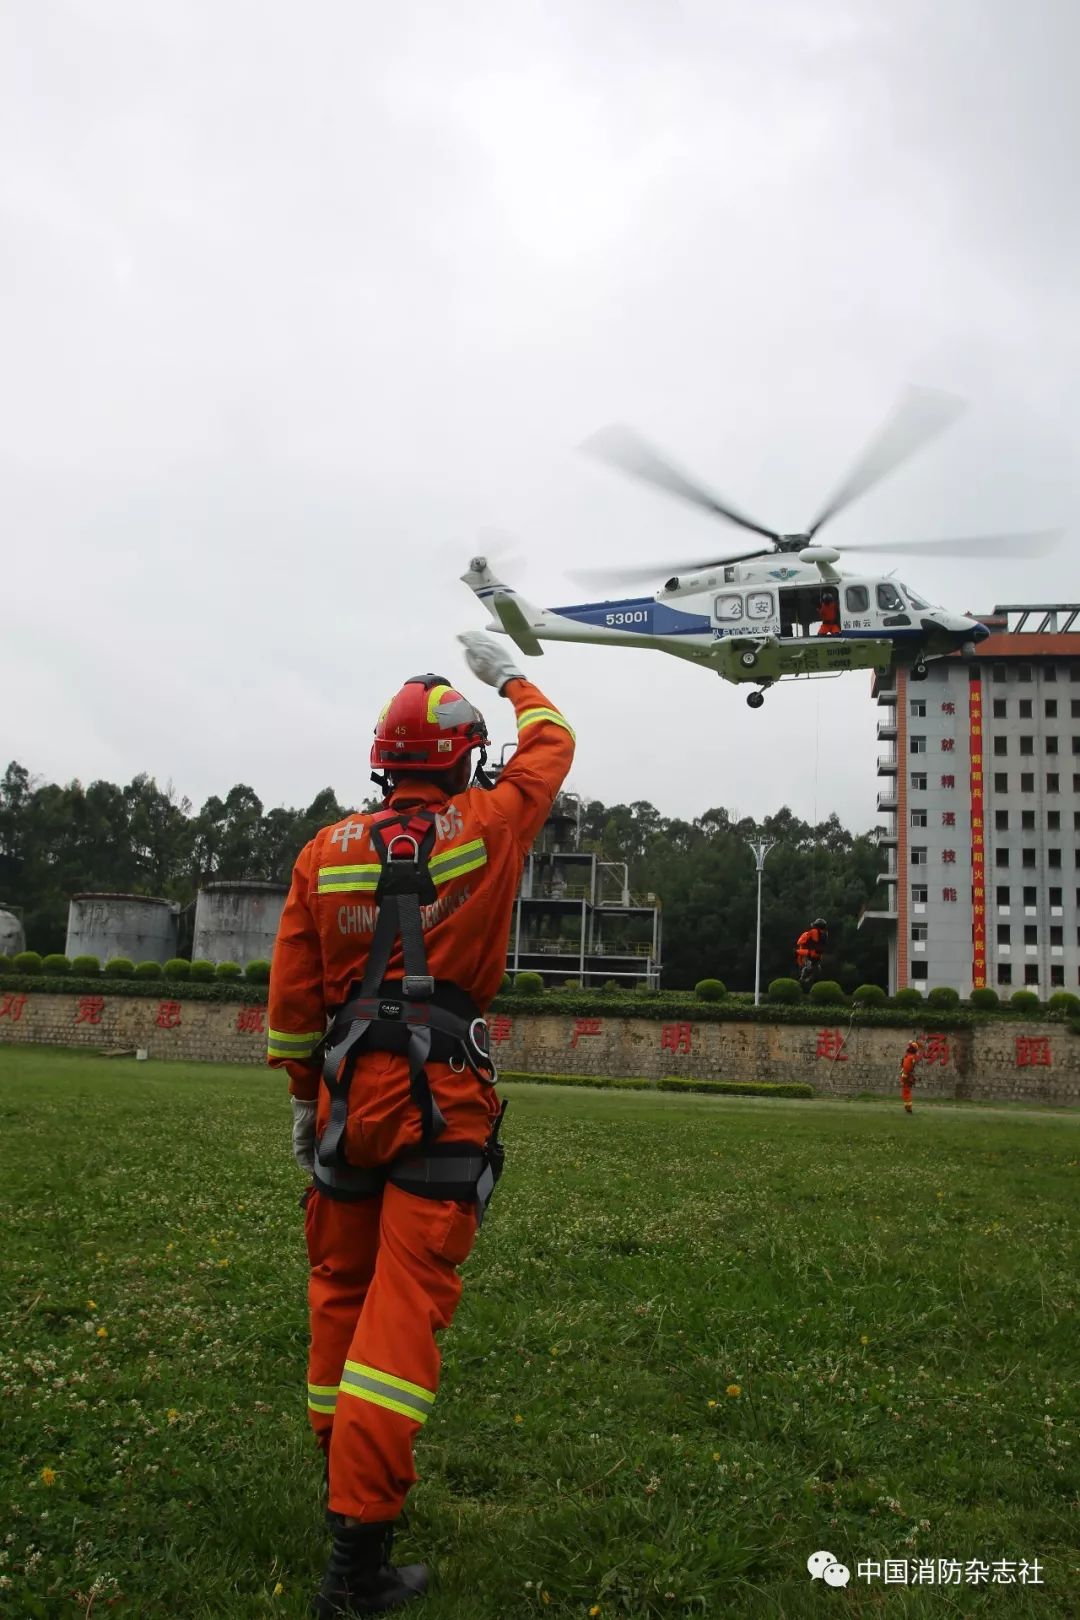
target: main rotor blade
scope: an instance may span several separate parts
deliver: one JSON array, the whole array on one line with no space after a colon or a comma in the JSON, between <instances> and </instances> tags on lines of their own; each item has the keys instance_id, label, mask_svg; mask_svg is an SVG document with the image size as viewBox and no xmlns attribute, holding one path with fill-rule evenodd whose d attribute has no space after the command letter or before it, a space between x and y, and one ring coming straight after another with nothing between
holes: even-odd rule
<instances>
[{"instance_id":1,"label":"main rotor blade","mask_svg":"<svg viewBox=\"0 0 1080 1620\"><path fill-rule=\"evenodd\" d=\"M966 408L965 402L954 396L936 390L911 388L904 394L883 426L866 447L845 480L834 493L806 532L812 538L824 524L894 470L905 460L948 427Z\"/></svg>"},{"instance_id":2,"label":"main rotor blade","mask_svg":"<svg viewBox=\"0 0 1080 1620\"><path fill-rule=\"evenodd\" d=\"M854 543L836 548L844 552L876 551L898 555L929 555L980 558L992 558L1018 556L1028 558L1045 556L1054 549L1062 537L1063 530L1046 530L934 540Z\"/></svg>"},{"instance_id":3,"label":"main rotor blade","mask_svg":"<svg viewBox=\"0 0 1080 1620\"><path fill-rule=\"evenodd\" d=\"M630 584L653 581L678 575L750 560L774 554L771 548L763 548L751 552L704 560L682 561L623 566L599 569L569 571L567 577L576 582L587 585Z\"/></svg>"},{"instance_id":4,"label":"main rotor blade","mask_svg":"<svg viewBox=\"0 0 1080 1620\"><path fill-rule=\"evenodd\" d=\"M618 424L613 424L588 438L579 448L617 469L689 502L710 513L770 540L780 538L776 533L756 523L727 502L721 500L669 462L633 430Z\"/></svg>"}]
</instances>

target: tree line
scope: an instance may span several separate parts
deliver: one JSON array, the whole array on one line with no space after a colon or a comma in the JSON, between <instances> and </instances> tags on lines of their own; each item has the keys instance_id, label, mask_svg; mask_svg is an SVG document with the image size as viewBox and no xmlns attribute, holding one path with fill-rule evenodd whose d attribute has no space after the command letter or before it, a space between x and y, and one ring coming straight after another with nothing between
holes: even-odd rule
<instances>
[{"instance_id":1,"label":"tree line","mask_svg":"<svg viewBox=\"0 0 1080 1620\"><path fill-rule=\"evenodd\" d=\"M628 866L631 890L658 894L663 906L664 985L689 988L701 977L719 977L734 990L753 986L757 872L746 839L760 832L777 842L766 863L763 886L762 981L791 971L794 939L815 915L827 916L832 928L828 971L848 987L865 982L886 983L886 953L881 929L856 930L859 913L874 891L881 863L875 832L853 835L835 816L811 826L786 807L760 824L713 807L691 821L666 817L647 800L610 806L590 799L581 802L580 847ZM64 949L69 897L76 893L96 890L158 894L190 909L200 884L214 880L261 879L288 882L295 856L318 829L376 801L351 808L327 786L304 808L266 808L252 787L238 783L223 798L213 794L196 812L190 800L140 774L124 787L107 782L52 784L35 780L24 766L12 761L0 782L0 903L21 909L29 946L44 953Z\"/></svg>"}]
</instances>

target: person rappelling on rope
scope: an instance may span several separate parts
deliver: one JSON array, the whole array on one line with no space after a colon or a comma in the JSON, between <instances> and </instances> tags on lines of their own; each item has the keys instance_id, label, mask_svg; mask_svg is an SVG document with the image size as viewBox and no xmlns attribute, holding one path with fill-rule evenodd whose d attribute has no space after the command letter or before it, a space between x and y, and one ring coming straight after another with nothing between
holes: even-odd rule
<instances>
[{"instance_id":1,"label":"person rappelling on rope","mask_svg":"<svg viewBox=\"0 0 1080 1620\"><path fill-rule=\"evenodd\" d=\"M819 916L798 938L795 949L796 964L800 982L805 989L819 976L822 957L829 938L828 922Z\"/></svg>"},{"instance_id":2,"label":"person rappelling on rope","mask_svg":"<svg viewBox=\"0 0 1080 1620\"><path fill-rule=\"evenodd\" d=\"M820 601L820 613L821 621L817 632L818 636L836 636L841 634L841 628L839 620L839 606L837 592L830 587L822 591Z\"/></svg>"},{"instance_id":3,"label":"person rappelling on rope","mask_svg":"<svg viewBox=\"0 0 1080 1620\"><path fill-rule=\"evenodd\" d=\"M915 1083L914 1070L922 1056L922 1047L918 1039L913 1039L906 1046L900 1069L900 1078L901 1094L906 1114L913 1114L912 1088Z\"/></svg>"},{"instance_id":4,"label":"person rappelling on rope","mask_svg":"<svg viewBox=\"0 0 1080 1620\"><path fill-rule=\"evenodd\" d=\"M394 1566L390 1557L394 1529L415 1476L412 1442L434 1407L441 1369L436 1334L449 1326L462 1292L458 1268L468 1256L502 1164L495 1068L483 1018L504 974L513 906L525 859L571 766L575 739L567 721L491 636L463 634L469 669L513 704L519 743L494 786L483 773L488 733L480 712L446 678L428 673L408 680L378 717L370 760L386 799L381 809L323 828L298 856L275 945L269 993L268 1061L287 1070L292 1101L294 1158L313 1181L305 1196L311 1338L308 1368L308 1417L326 1457L331 1553L312 1612L322 1618L377 1614L422 1596L428 1583L425 1565Z\"/></svg>"}]
</instances>

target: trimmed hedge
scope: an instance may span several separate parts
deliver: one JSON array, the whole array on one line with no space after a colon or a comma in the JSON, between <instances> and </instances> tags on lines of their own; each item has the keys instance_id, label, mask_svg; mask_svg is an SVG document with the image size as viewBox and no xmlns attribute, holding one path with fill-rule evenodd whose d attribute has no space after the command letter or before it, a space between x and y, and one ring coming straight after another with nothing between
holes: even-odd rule
<instances>
[{"instance_id":1,"label":"trimmed hedge","mask_svg":"<svg viewBox=\"0 0 1080 1620\"><path fill-rule=\"evenodd\" d=\"M73 966L67 956L61 953L50 953L42 959L42 973L51 976L61 976L70 974Z\"/></svg>"},{"instance_id":2,"label":"trimmed hedge","mask_svg":"<svg viewBox=\"0 0 1080 1620\"><path fill-rule=\"evenodd\" d=\"M167 979L179 981L189 979L191 971L191 963L188 959L173 958L166 961L164 965L164 974Z\"/></svg>"},{"instance_id":3,"label":"trimmed hedge","mask_svg":"<svg viewBox=\"0 0 1080 1620\"><path fill-rule=\"evenodd\" d=\"M11 959L12 972L28 975L39 975L42 970L42 957L38 952L27 950L15 954Z\"/></svg>"},{"instance_id":4,"label":"trimmed hedge","mask_svg":"<svg viewBox=\"0 0 1080 1620\"><path fill-rule=\"evenodd\" d=\"M544 993L544 982L542 976L536 972L522 971L517 974L514 985L515 992L520 995L534 996Z\"/></svg>"},{"instance_id":5,"label":"trimmed hedge","mask_svg":"<svg viewBox=\"0 0 1080 1620\"><path fill-rule=\"evenodd\" d=\"M864 984L857 987L853 993L852 1000L858 1007L884 1007L888 1001L888 993L878 984Z\"/></svg>"},{"instance_id":6,"label":"trimmed hedge","mask_svg":"<svg viewBox=\"0 0 1080 1620\"><path fill-rule=\"evenodd\" d=\"M923 994L917 988L908 986L899 990L891 997L892 1003L895 1007L923 1007L926 1003Z\"/></svg>"},{"instance_id":7,"label":"trimmed hedge","mask_svg":"<svg viewBox=\"0 0 1080 1620\"><path fill-rule=\"evenodd\" d=\"M840 984L836 981L820 980L813 984L810 991L810 999L812 1003L834 1006L844 1005L847 999Z\"/></svg>"},{"instance_id":8,"label":"trimmed hedge","mask_svg":"<svg viewBox=\"0 0 1080 1620\"><path fill-rule=\"evenodd\" d=\"M158 962L147 960L136 965L134 972L134 977L139 980L160 980L164 978L162 966Z\"/></svg>"},{"instance_id":9,"label":"trimmed hedge","mask_svg":"<svg viewBox=\"0 0 1080 1620\"><path fill-rule=\"evenodd\" d=\"M101 963L98 956L91 954L77 956L71 960L71 972L76 975L87 976L100 973L101 969Z\"/></svg>"},{"instance_id":10,"label":"trimmed hedge","mask_svg":"<svg viewBox=\"0 0 1080 1620\"><path fill-rule=\"evenodd\" d=\"M498 993L501 994L512 988L512 981L508 972L504 972L500 984Z\"/></svg>"},{"instance_id":11,"label":"trimmed hedge","mask_svg":"<svg viewBox=\"0 0 1080 1620\"><path fill-rule=\"evenodd\" d=\"M107 962L104 968L105 975L111 978L121 978L126 979L134 977L135 965L132 960L124 957L116 957Z\"/></svg>"},{"instance_id":12,"label":"trimmed hedge","mask_svg":"<svg viewBox=\"0 0 1080 1620\"><path fill-rule=\"evenodd\" d=\"M11 965L11 958L4 954L0 953L0 975L7 974L12 970Z\"/></svg>"},{"instance_id":13,"label":"trimmed hedge","mask_svg":"<svg viewBox=\"0 0 1080 1620\"><path fill-rule=\"evenodd\" d=\"M781 1005L790 1005L801 1004L803 1000L803 991L798 981L789 977L779 977L770 982L767 989L767 998L770 1003Z\"/></svg>"},{"instance_id":14,"label":"trimmed hedge","mask_svg":"<svg viewBox=\"0 0 1080 1620\"><path fill-rule=\"evenodd\" d=\"M1080 998L1071 992L1059 990L1050 995L1047 1002L1048 1009L1053 1013L1066 1016L1074 1016L1080 1013Z\"/></svg>"},{"instance_id":15,"label":"trimmed hedge","mask_svg":"<svg viewBox=\"0 0 1080 1620\"><path fill-rule=\"evenodd\" d=\"M1000 1000L997 990L992 987L979 987L972 990L970 1001L971 1007L978 1010L996 1010L1000 1005Z\"/></svg>"},{"instance_id":16,"label":"trimmed hedge","mask_svg":"<svg viewBox=\"0 0 1080 1620\"><path fill-rule=\"evenodd\" d=\"M222 961L217 964L215 972L218 979L225 980L234 980L243 977L243 971L239 964L231 961Z\"/></svg>"},{"instance_id":17,"label":"trimmed hedge","mask_svg":"<svg viewBox=\"0 0 1080 1620\"><path fill-rule=\"evenodd\" d=\"M263 984L267 984L270 978L271 966L270 962L264 959L257 959L248 963L244 970L244 977L249 982Z\"/></svg>"},{"instance_id":18,"label":"trimmed hedge","mask_svg":"<svg viewBox=\"0 0 1080 1620\"><path fill-rule=\"evenodd\" d=\"M189 979L196 982L207 983L215 979L215 967L213 963L204 959L195 959L190 964Z\"/></svg>"},{"instance_id":19,"label":"trimmed hedge","mask_svg":"<svg viewBox=\"0 0 1080 1620\"><path fill-rule=\"evenodd\" d=\"M1038 996L1035 992L1023 989L1018 989L1010 996L1010 1006L1017 1012L1029 1013L1040 1009L1040 1004Z\"/></svg>"},{"instance_id":20,"label":"trimmed hedge","mask_svg":"<svg viewBox=\"0 0 1080 1620\"><path fill-rule=\"evenodd\" d=\"M661 1078L657 1083L658 1090L715 1094L810 1098L815 1096L815 1089L807 1083L787 1082L778 1083L713 1080L674 1076Z\"/></svg>"},{"instance_id":21,"label":"trimmed hedge","mask_svg":"<svg viewBox=\"0 0 1080 1620\"><path fill-rule=\"evenodd\" d=\"M580 991L582 987L581 979L567 979L562 981L561 988L567 991Z\"/></svg>"},{"instance_id":22,"label":"trimmed hedge","mask_svg":"<svg viewBox=\"0 0 1080 1620\"><path fill-rule=\"evenodd\" d=\"M959 1005L960 999L959 993L954 988L947 986L937 986L930 990L927 999L928 1006L947 1008Z\"/></svg>"},{"instance_id":23,"label":"trimmed hedge","mask_svg":"<svg viewBox=\"0 0 1080 1620\"><path fill-rule=\"evenodd\" d=\"M697 982L694 988L694 994L699 1000L713 1003L721 1001L726 997L727 991L726 986L721 980L714 978L706 978Z\"/></svg>"},{"instance_id":24,"label":"trimmed hedge","mask_svg":"<svg viewBox=\"0 0 1080 1620\"><path fill-rule=\"evenodd\" d=\"M656 1083L646 1079L590 1075L547 1075L500 1071L500 1081L528 1084L569 1086L593 1089L639 1090L654 1089Z\"/></svg>"}]
</instances>

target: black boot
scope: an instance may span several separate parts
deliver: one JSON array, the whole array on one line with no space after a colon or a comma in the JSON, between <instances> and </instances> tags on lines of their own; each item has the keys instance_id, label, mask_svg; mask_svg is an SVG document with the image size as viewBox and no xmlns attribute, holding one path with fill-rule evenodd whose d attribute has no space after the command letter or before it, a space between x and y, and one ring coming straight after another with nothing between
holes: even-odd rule
<instances>
[{"instance_id":1,"label":"black boot","mask_svg":"<svg viewBox=\"0 0 1080 1620\"><path fill-rule=\"evenodd\" d=\"M320 1590L313 1603L312 1612L319 1620L337 1620L342 1617L374 1615L398 1607L424 1595L427 1588L427 1568L421 1564L396 1567L389 1562L394 1532L394 1523L363 1523L347 1527L342 1515L328 1511L327 1518L333 1532L333 1543Z\"/></svg>"}]
</instances>

